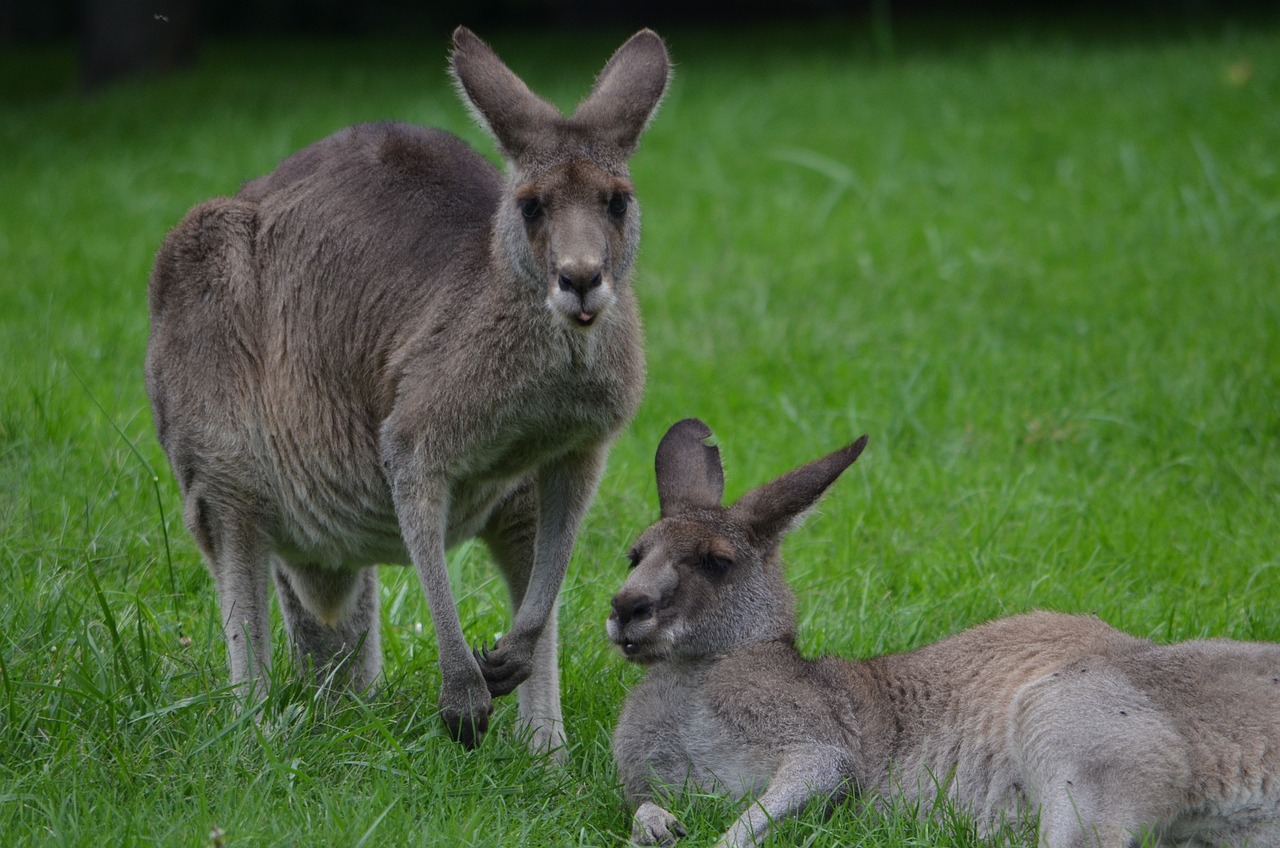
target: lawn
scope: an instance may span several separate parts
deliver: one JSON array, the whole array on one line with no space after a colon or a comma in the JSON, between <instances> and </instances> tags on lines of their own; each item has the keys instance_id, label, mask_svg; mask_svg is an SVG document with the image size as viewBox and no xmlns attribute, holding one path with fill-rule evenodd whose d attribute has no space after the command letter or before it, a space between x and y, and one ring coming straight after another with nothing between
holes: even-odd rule
<instances>
[{"instance_id":1,"label":"lawn","mask_svg":"<svg viewBox=\"0 0 1280 848\"><path fill-rule=\"evenodd\" d=\"M141 377L149 263L166 230L193 204L265 172L292 150L357 120L396 118L448 128L493 155L445 79L445 33L423 39L212 43L194 70L85 97L74 93L68 50L24 47L0 53L0 840L7 845L619 845L629 829L608 752L614 715L637 674L608 647L602 625L631 541L656 515L652 452L669 423L696 414L718 432L731 496L867 432L871 446L784 550L798 594L804 650L859 655L907 649L992 617L1039 607L1096 614L1133 633L1161 641L1216 635L1280 641L1280 21L1204 20L1152 29L1139 24L905 25L892 32L853 25L666 32L678 75L632 166L646 225L636 284L645 317L650 378L641 413L617 443L562 595L562 675L571 752L564 769L547 769L518 746L511 699L501 702L484 746L468 753L446 740L435 707L440 684L427 605L410 571L382 570L386 684L367 702L326 703L284 677L275 682L257 723L230 699L213 586L181 521L177 488L155 439ZM482 32L532 87L569 108L625 32L527 35ZM847 810L790 823L777 844L970 845L964 822L942 827ZM464 629L475 644L504 629L504 592L481 547L464 545L450 555ZM698 798L678 808L695 845L709 845L735 813L731 804Z\"/></svg>"}]
</instances>

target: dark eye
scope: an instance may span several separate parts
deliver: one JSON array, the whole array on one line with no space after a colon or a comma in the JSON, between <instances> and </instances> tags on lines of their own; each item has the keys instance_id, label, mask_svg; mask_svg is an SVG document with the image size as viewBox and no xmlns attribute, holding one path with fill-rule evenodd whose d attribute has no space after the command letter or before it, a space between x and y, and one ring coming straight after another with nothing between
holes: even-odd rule
<instances>
[{"instance_id":1,"label":"dark eye","mask_svg":"<svg viewBox=\"0 0 1280 848\"><path fill-rule=\"evenodd\" d=\"M633 569L636 568L641 558L640 552L632 548L626 555L629 561L629 568Z\"/></svg>"},{"instance_id":2,"label":"dark eye","mask_svg":"<svg viewBox=\"0 0 1280 848\"><path fill-rule=\"evenodd\" d=\"M628 194L617 192L610 197L608 204L608 209L609 213L617 217L622 217L627 210L629 201Z\"/></svg>"},{"instance_id":3,"label":"dark eye","mask_svg":"<svg viewBox=\"0 0 1280 848\"><path fill-rule=\"evenodd\" d=\"M534 220L541 216L543 210L543 206L540 200L536 197L522 198L518 202L523 217L527 220Z\"/></svg>"},{"instance_id":4,"label":"dark eye","mask_svg":"<svg viewBox=\"0 0 1280 848\"><path fill-rule=\"evenodd\" d=\"M719 575L725 574L732 566L734 562L730 558L710 552L702 554L700 560L700 566L705 570L714 574Z\"/></svg>"}]
</instances>

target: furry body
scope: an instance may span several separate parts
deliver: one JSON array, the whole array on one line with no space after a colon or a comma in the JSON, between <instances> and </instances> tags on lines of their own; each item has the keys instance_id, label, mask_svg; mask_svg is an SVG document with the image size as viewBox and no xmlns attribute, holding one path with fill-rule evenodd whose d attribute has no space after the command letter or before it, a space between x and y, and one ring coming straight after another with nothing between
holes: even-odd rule
<instances>
[{"instance_id":1,"label":"furry body","mask_svg":"<svg viewBox=\"0 0 1280 848\"><path fill-rule=\"evenodd\" d=\"M426 592L440 648L442 717L455 737L474 745L486 728L492 698L520 687L521 718L538 750L558 749L564 741L558 689L555 602L580 521L592 499L610 442L633 414L643 393L644 371L640 321L629 279L639 236L639 210L631 196L626 161L666 84L666 52L656 35L641 32L616 53L578 113L567 119L530 92L478 38L459 28L452 65L462 92L508 158L508 177L450 133L398 123L355 125L298 152L230 198L215 198L194 208L164 240L149 285L152 325L146 371L157 431L182 489L186 523L201 547L217 584L233 682L252 690L269 667L269 586L273 579L292 647L323 682L336 678L363 689L380 673L376 563L413 563ZM445 548L474 536L486 541L508 585L515 615L500 644L473 657L461 630L444 563Z\"/></svg>"},{"instance_id":2,"label":"furry body","mask_svg":"<svg viewBox=\"0 0 1280 848\"><path fill-rule=\"evenodd\" d=\"M645 679L629 693L614 734L615 757L628 800L635 810L633 840L642 844L672 844L683 830L660 803L685 788L751 800L720 845L746 847L765 837L773 822L812 803L855 797L882 806L904 805L929 816L940 797L971 816L983 836L1005 823L1037 823L1043 848L1124 848L1145 834L1164 844L1280 846L1280 645L1218 639L1159 645L1122 633L1094 617L1036 612L987 623L911 652L856 661L836 658L805 659L796 651L793 602L777 551L783 535L861 451L861 441L754 490L728 508L718 506L723 484L717 452L701 443L710 433L701 422L680 422L665 437L658 461L663 518L641 536L632 552L635 569L614 600L608 633L625 655L647 668Z\"/></svg>"},{"instance_id":3,"label":"furry body","mask_svg":"<svg viewBox=\"0 0 1280 848\"><path fill-rule=\"evenodd\" d=\"M982 625L911 653L853 663L836 658L804 660L787 640L755 643L703 663L659 665L630 694L614 735L620 771L634 806L662 794L655 787L682 787L751 800L768 791L782 769L810 759L828 796L849 794L929 812L939 796L972 815L981 835L1040 813L1043 845L1124 845L1145 829L1163 843L1266 846L1280 844L1280 645L1213 640L1162 646L1129 636L1094 618L1039 612ZM1087 817L1097 842L1078 825L1077 813Z\"/></svg>"}]
</instances>

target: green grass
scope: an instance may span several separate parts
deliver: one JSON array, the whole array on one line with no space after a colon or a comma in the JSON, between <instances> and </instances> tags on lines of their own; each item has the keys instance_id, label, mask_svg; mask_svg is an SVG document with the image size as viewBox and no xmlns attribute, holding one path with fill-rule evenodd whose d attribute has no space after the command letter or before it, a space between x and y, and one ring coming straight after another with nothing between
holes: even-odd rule
<instances>
[{"instance_id":1,"label":"green grass","mask_svg":"<svg viewBox=\"0 0 1280 848\"><path fill-rule=\"evenodd\" d=\"M867 432L871 448L787 547L807 651L862 655L912 647L988 618L1035 607L1088 612L1158 641L1210 635L1280 640L1280 157L1280 25L1205 22L1156 34L1039 26L950 31L941 24L889 33L846 27L668 33L679 74L633 165L647 223L637 284L646 318L650 379L644 407L615 449L563 594L563 687L573 751L564 770L546 770L513 739L514 705L503 700L486 744L469 754L446 741L435 710L439 681L427 606L410 572L383 570L387 684L368 702L325 703L284 677L275 682L258 724L229 699L213 587L181 522L177 490L155 440L141 380L148 264L165 231L194 203L264 172L294 149L354 121L392 117L449 127L491 153L444 78L444 40L210 45L196 70L83 98L71 92L71 54L54 48L0 54L0 835L11 845L618 845L628 829L607 746L615 712L636 675L605 644L602 619L625 570L624 550L656 513L651 452L671 421L697 414L718 431L732 495ZM535 87L568 107L623 34L497 34L497 48ZM969 830L844 811L787 824L780 845L972 845ZM452 553L464 628L476 643L505 627L501 588L477 546ZM694 798L677 811L704 846L731 820L732 805Z\"/></svg>"}]
</instances>

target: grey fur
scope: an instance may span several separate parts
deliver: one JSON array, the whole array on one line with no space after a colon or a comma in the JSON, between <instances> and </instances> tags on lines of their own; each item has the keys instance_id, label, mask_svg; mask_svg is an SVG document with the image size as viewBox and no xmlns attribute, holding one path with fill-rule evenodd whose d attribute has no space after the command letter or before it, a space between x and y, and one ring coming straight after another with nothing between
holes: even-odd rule
<instances>
[{"instance_id":1,"label":"grey fur","mask_svg":"<svg viewBox=\"0 0 1280 848\"><path fill-rule=\"evenodd\" d=\"M1126 848L1144 836L1162 844L1280 846L1280 645L1216 639L1161 646L1120 632L1093 617L1036 612L990 622L912 652L860 661L802 658L795 646L795 616L778 549L785 532L857 456L866 438L750 492L729 508L702 503L703 493L723 479L718 465L701 480L703 424L685 421L672 428L659 451L685 460L658 462L664 516L640 537L631 553L635 568L614 600L607 633L630 660L647 666L646 676L626 700L613 738L616 762L633 815L633 842L672 845L684 830L661 804L683 788L753 799L718 844L749 847L766 837L773 823L809 805L851 797L885 807L901 802L930 816L939 797L970 814L984 836L1004 822L1038 822L1041 848ZM689 505L668 514L669 499Z\"/></svg>"},{"instance_id":2,"label":"grey fur","mask_svg":"<svg viewBox=\"0 0 1280 848\"><path fill-rule=\"evenodd\" d=\"M426 593L439 645L442 716L454 737L474 745L486 728L493 698L519 688L521 720L537 750L559 750L564 742L557 673L556 599L580 522L593 496L610 442L636 411L645 382L640 321L630 278L641 229L626 162L666 88L669 61L661 38L643 30L616 51L580 108L568 119L530 92L482 41L462 27L455 31L451 70L467 102L509 158L507 178L454 135L395 122L354 126L301 150L233 196L200 203L166 236L149 281L152 328L145 371L158 434L180 484L188 527L204 553L219 594L232 680L247 692L261 685L270 665L269 586L274 580L293 652L320 676L363 689L380 674L376 563L413 563ZM496 648L473 655L463 636L445 568L445 549L472 536L487 542L509 587L514 619Z\"/></svg>"}]
</instances>

